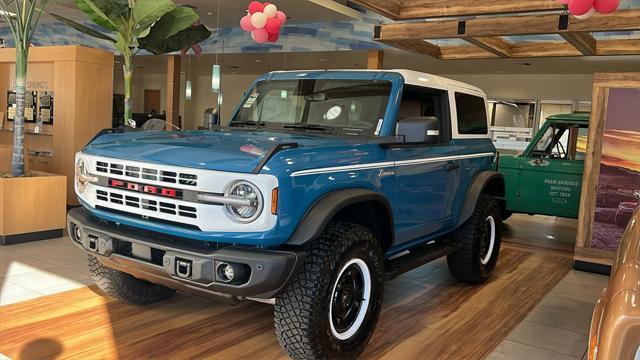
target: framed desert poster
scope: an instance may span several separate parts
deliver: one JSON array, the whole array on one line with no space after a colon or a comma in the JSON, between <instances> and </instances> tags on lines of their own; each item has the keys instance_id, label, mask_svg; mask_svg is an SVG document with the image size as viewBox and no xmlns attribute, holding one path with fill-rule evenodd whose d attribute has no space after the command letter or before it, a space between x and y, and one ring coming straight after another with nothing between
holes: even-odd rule
<instances>
[{"instance_id":1,"label":"framed desert poster","mask_svg":"<svg viewBox=\"0 0 640 360\"><path fill-rule=\"evenodd\" d=\"M613 74L596 74L594 78L592 113L587 141L580 212L574 259L576 268L604 273L608 271L625 229L633 213L640 205L640 73L617 73Z\"/></svg>"}]
</instances>

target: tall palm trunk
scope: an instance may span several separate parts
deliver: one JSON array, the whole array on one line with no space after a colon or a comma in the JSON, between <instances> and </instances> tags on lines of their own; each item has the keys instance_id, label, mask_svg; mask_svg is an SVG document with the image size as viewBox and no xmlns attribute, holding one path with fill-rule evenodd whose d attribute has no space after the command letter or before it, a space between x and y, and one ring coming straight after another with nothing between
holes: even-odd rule
<instances>
[{"instance_id":1,"label":"tall palm trunk","mask_svg":"<svg viewBox=\"0 0 640 360\"><path fill-rule=\"evenodd\" d=\"M134 70L133 59L132 54L123 54L125 64L123 65L124 77L124 84L125 98L124 103L125 107L124 112L124 117L125 125L130 124L130 121L133 120L132 88L132 79Z\"/></svg>"},{"instance_id":2,"label":"tall palm trunk","mask_svg":"<svg viewBox=\"0 0 640 360\"><path fill-rule=\"evenodd\" d=\"M12 167L12 177L18 177L24 176L24 132L25 110L26 88L27 69L28 49L24 49L21 44L17 44L16 49L16 76L15 80L16 102L16 112L14 120L14 135L13 144Z\"/></svg>"}]
</instances>

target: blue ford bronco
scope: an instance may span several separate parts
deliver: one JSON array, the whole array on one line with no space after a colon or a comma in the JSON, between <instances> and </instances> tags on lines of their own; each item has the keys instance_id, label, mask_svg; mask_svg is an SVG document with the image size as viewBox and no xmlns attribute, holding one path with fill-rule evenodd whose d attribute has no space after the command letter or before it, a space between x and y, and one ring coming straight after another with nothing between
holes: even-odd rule
<instances>
[{"instance_id":1,"label":"blue ford bronco","mask_svg":"<svg viewBox=\"0 0 640 360\"><path fill-rule=\"evenodd\" d=\"M277 336L284 350L294 359L354 358L362 352L374 331L383 303L384 281L446 255L451 274L461 281L478 284L488 279L497 263L501 239L501 220L505 202L504 180L497 170L498 156L490 138L485 93L472 86L431 75L403 70L385 71L333 71L275 72L260 76L245 94L228 126L210 131L156 132L105 130L76 155L76 193L82 205L68 214L68 227L72 240L87 252L90 270L98 287L105 293L134 304L147 304L166 298L175 291L235 301L249 299L273 304Z\"/></svg>"}]
</instances>

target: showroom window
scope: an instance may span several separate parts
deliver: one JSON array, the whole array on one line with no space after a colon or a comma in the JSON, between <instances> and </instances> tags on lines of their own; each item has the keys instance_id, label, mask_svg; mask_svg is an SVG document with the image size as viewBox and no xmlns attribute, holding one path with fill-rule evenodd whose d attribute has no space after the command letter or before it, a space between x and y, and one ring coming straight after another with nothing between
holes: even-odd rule
<instances>
[{"instance_id":1,"label":"showroom window","mask_svg":"<svg viewBox=\"0 0 640 360\"><path fill-rule=\"evenodd\" d=\"M484 99L480 97L456 92L455 94L458 122L458 134L488 134L487 117L487 110Z\"/></svg>"}]
</instances>

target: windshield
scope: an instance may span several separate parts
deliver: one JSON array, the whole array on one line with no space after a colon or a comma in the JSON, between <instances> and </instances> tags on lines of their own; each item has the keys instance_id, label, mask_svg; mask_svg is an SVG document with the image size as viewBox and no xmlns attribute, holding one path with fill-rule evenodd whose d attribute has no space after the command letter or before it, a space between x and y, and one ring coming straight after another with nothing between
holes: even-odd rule
<instances>
[{"instance_id":1,"label":"windshield","mask_svg":"<svg viewBox=\"0 0 640 360\"><path fill-rule=\"evenodd\" d=\"M234 117L229 124L230 127L251 126L282 130L312 131L348 135L378 135L386 110L391 89L391 82L367 80L324 80L302 79L300 80L277 80L261 81L254 86Z\"/></svg>"}]
</instances>

